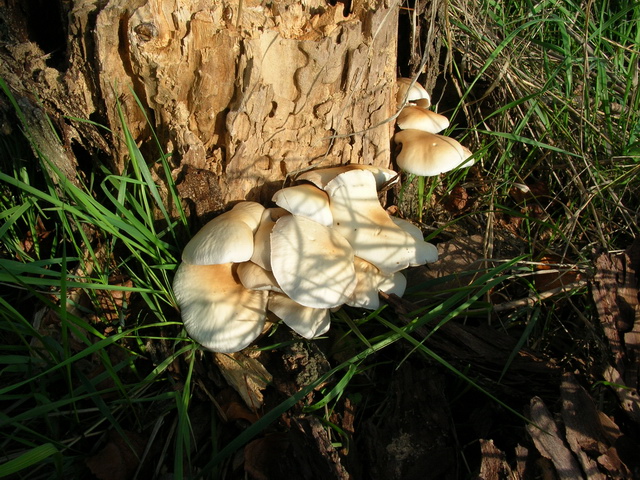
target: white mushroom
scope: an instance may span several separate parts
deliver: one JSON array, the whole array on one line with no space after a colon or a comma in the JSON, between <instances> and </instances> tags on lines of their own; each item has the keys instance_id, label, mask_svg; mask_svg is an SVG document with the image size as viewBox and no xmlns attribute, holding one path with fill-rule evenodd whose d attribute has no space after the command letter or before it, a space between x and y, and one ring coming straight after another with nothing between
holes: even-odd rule
<instances>
[{"instance_id":1,"label":"white mushroom","mask_svg":"<svg viewBox=\"0 0 640 480\"><path fill-rule=\"evenodd\" d=\"M247 262L239 263L237 267L237 275L239 280L246 289L253 290L262 290L273 291L283 293L271 271L266 270L253 262Z\"/></svg>"},{"instance_id":2,"label":"white mushroom","mask_svg":"<svg viewBox=\"0 0 640 480\"><path fill-rule=\"evenodd\" d=\"M471 158L471 152L454 139L444 136L413 129L399 131L394 137L395 142L403 146L396 159L399 167L410 173L423 176L432 176L449 171L455 168L470 167L474 162Z\"/></svg>"},{"instance_id":3,"label":"white mushroom","mask_svg":"<svg viewBox=\"0 0 640 480\"><path fill-rule=\"evenodd\" d=\"M406 279L400 271L389 275L385 275L377 268L372 264L356 256L354 260L357 279L356 289L346 304L351 306L374 310L380 308L379 290L388 293L392 293L402 297L406 287Z\"/></svg>"},{"instance_id":4,"label":"white mushroom","mask_svg":"<svg viewBox=\"0 0 640 480\"><path fill-rule=\"evenodd\" d=\"M280 218L273 229L271 236L271 268L278 283L285 294L301 305L317 308L332 308L343 304L355 288L355 271L353 263L354 252L347 241L335 230L303 217L291 215Z\"/></svg>"},{"instance_id":5,"label":"white mushroom","mask_svg":"<svg viewBox=\"0 0 640 480\"><path fill-rule=\"evenodd\" d=\"M427 108L430 106L430 95L422 85L410 78L401 77L397 79L397 97L396 97L398 106L402 106L406 99L406 102L415 102L419 100L423 100L422 104Z\"/></svg>"},{"instance_id":6,"label":"white mushroom","mask_svg":"<svg viewBox=\"0 0 640 480\"><path fill-rule=\"evenodd\" d=\"M313 185L303 184L281 189L274 194L272 199L278 206L283 208L292 214L308 218L321 224L327 226L331 226L333 221L328 199L326 193Z\"/></svg>"},{"instance_id":7,"label":"white mushroom","mask_svg":"<svg viewBox=\"0 0 640 480\"><path fill-rule=\"evenodd\" d=\"M266 208L259 203L250 201L243 201L236 204L231 210L234 214L236 219L245 223L255 232L259 224L262 214L265 209Z\"/></svg>"},{"instance_id":8,"label":"white mushroom","mask_svg":"<svg viewBox=\"0 0 640 480\"><path fill-rule=\"evenodd\" d=\"M270 293L267 308L298 334L305 338L310 339L321 335L327 332L330 327L330 311L326 309L307 307L299 304L285 295L276 293Z\"/></svg>"},{"instance_id":9,"label":"white mushroom","mask_svg":"<svg viewBox=\"0 0 640 480\"><path fill-rule=\"evenodd\" d=\"M250 259L253 253L253 237L259 223L264 207L256 202L240 202L231 210L220 215L204 225L188 243L182 252L182 260L195 265L210 265L246 261Z\"/></svg>"},{"instance_id":10,"label":"white mushroom","mask_svg":"<svg viewBox=\"0 0 640 480\"><path fill-rule=\"evenodd\" d=\"M396 122L399 128L404 130L409 129L416 129L436 134L446 129L449 125L449 121L447 117L427 109L416 106L408 106L403 108L398 117Z\"/></svg>"},{"instance_id":11,"label":"white mushroom","mask_svg":"<svg viewBox=\"0 0 640 480\"><path fill-rule=\"evenodd\" d=\"M425 242L421 229L416 226L412 223L406 220L397 217L391 216L391 220L398 226L404 230L417 240L417 247L416 264L410 264L410 266L415 266L422 265L426 263L435 263L438 259L438 250L436 246L428 242Z\"/></svg>"},{"instance_id":12,"label":"white mushroom","mask_svg":"<svg viewBox=\"0 0 640 480\"><path fill-rule=\"evenodd\" d=\"M275 225L275 221L282 216L290 214L281 208L266 208L263 212L259 225L254 235L254 249L250 260L266 270L271 271L270 250L271 252L270 241L271 231Z\"/></svg>"},{"instance_id":13,"label":"white mushroom","mask_svg":"<svg viewBox=\"0 0 640 480\"><path fill-rule=\"evenodd\" d=\"M246 347L258 337L262 331L265 323L268 291L249 291L234 276L234 264L230 263L214 265L194 265L183 262L176 271L173 284L173 288L187 333L205 348L213 351L227 353L238 351Z\"/></svg>"},{"instance_id":14,"label":"white mushroom","mask_svg":"<svg viewBox=\"0 0 640 480\"><path fill-rule=\"evenodd\" d=\"M376 187L378 190L384 185L391 181L394 183L398 180L398 173L390 169L371 165L353 164L348 164L334 167L321 168L308 171L301 174L296 177L298 181L302 180L309 181L321 189L325 189L326 185L338 175L345 172L357 169L370 171L374 176L376 183Z\"/></svg>"},{"instance_id":15,"label":"white mushroom","mask_svg":"<svg viewBox=\"0 0 640 480\"><path fill-rule=\"evenodd\" d=\"M359 170L353 170L339 175L326 185L326 190L329 196L334 222L333 228L349 241L357 256L373 264L385 274L391 274L419 262L419 244L425 242L417 240L394 223L378 201L374 178L370 172Z\"/></svg>"}]
</instances>

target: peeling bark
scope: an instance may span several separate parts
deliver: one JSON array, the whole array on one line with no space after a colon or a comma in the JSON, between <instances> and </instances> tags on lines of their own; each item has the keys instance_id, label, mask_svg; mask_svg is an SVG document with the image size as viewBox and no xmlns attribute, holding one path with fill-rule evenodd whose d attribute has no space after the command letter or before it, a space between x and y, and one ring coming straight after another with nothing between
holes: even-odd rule
<instances>
[{"instance_id":1,"label":"peeling bark","mask_svg":"<svg viewBox=\"0 0 640 480\"><path fill-rule=\"evenodd\" d=\"M302 3L284 0L269 3L196 0L97 0L52 1L46 8L55 9L60 18L51 18L57 41L48 42L39 38L31 20L34 13L15 0L6 6L6 22L1 30L0 73L17 97L34 106L41 97L43 107L61 133L63 148L73 144L89 152L100 151L115 173L122 173L127 161L118 112L119 106L136 142L143 144L151 139L147 113L165 151L172 152L176 178L185 176L184 169L213 173L208 182L216 198L211 203L212 209L239 199L267 200L288 175L317 164L366 163L388 167L392 124L383 122L394 112L398 3L387 0L359 1L346 17L343 6L316 0ZM86 123L69 120L66 116L90 119L108 127L113 135ZM144 107L144 113L137 104L134 93Z\"/></svg>"}]
</instances>

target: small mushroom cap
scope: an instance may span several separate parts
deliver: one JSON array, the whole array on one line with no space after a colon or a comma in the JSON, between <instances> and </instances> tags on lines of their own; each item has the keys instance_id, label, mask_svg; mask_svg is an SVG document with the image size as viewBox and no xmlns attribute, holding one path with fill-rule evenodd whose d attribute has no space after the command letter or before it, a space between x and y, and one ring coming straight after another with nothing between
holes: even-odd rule
<instances>
[{"instance_id":1,"label":"small mushroom cap","mask_svg":"<svg viewBox=\"0 0 640 480\"><path fill-rule=\"evenodd\" d=\"M404 130L409 129L415 129L433 133L438 133L449 127L449 122L448 118L433 111L416 106L407 105L403 108L397 119L397 124L399 128Z\"/></svg>"},{"instance_id":2,"label":"small mushroom cap","mask_svg":"<svg viewBox=\"0 0 640 480\"><path fill-rule=\"evenodd\" d=\"M234 264L230 263L215 265L194 265L184 262L177 269L173 283L173 287L185 328L190 337L207 349L218 352L229 353L239 351L246 347L258 337L262 331L265 323L268 291L251 291L244 288L237 279L234 273Z\"/></svg>"},{"instance_id":3,"label":"small mushroom cap","mask_svg":"<svg viewBox=\"0 0 640 480\"><path fill-rule=\"evenodd\" d=\"M296 302L305 306L317 308L332 308L343 304L354 290L356 277L353 262L354 253L347 240L333 229L303 217L292 215L280 218L273 229L271 236L271 265L273 273L283 292Z\"/></svg>"},{"instance_id":4,"label":"small mushroom cap","mask_svg":"<svg viewBox=\"0 0 640 480\"><path fill-rule=\"evenodd\" d=\"M418 262L418 244L424 242L418 241L394 223L378 201L374 178L370 172L359 170L353 170L341 174L327 184L326 190L329 195L334 221L333 229L348 240L357 256L373 264L385 274L391 274Z\"/></svg>"},{"instance_id":5,"label":"small mushroom cap","mask_svg":"<svg viewBox=\"0 0 640 480\"><path fill-rule=\"evenodd\" d=\"M326 193L313 185L305 184L284 188L278 191L273 195L272 199L278 206L283 208L292 214L308 218L321 224L327 226L332 226L333 220Z\"/></svg>"},{"instance_id":6,"label":"small mushroom cap","mask_svg":"<svg viewBox=\"0 0 640 480\"><path fill-rule=\"evenodd\" d=\"M383 186L389 182L394 183L398 180L398 173L390 169L371 165L351 164L338 166L311 170L303 173L297 176L296 180L303 180L311 182L319 188L324 190L327 184L338 175L345 172L357 169L370 171L374 176L376 183L376 188L379 190Z\"/></svg>"},{"instance_id":7,"label":"small mushroom cap","mask_svg":"<svg viewBox=\"0 0 640 480\"><path fill-rule=\"evenodd\" d=\"M270 293L267 309L273 313L298 334L305 338L310 339L321 335L327 332L330 327L330 311L327 309L322 309L303 306L283 294Z\"/></svg>"},{"instance_id":8,"label":"small mushroom cap","mask_svg":"<svg viewBox=\"0 0 640 480\"><path fill-rule=\"evenodd\" d=\"M398 106L402 106L406 100L408 102L414 102L420 100L424 100L421 105L426 105L425 108L430 107L430 95L422 85L410 78L401 77L397 79L397 85L398 89L397 94L397 102Z\"/></svg>"},{"instance_id":9,"label":"small mushroom cap","mask_svg":"<svg viewBox=\"0 0 640 480\"><path fill-rule=\"evenodd\" d=\"M283 293L271 271L266 270L253 262L250 261L237 264L237 276L242 285L249 290L260 290L273 291Z\"/></svg>"},{"instance_id":10,"label":"small mushroom cap","mask_svg":"<svg viewBox=\"0 0 640 480\"><path fill-rule=\"evenodd\" d=\"M472 153L453 138L413 129L399 131L394 137L395 142L402 145L402 149L396 159L398 166L410 173L423 176L432 176L449 171L457 167L470 167L474 162L470 157Z\"/></svg>"},{"instance_id":11,"label":"small mushroom cap","mask_svg":"<svg viewBox=\"0 0 640 480\"><path fill-rule=\"evenodd\" d=\"M403 295L407 284L406 279L400 271L389 275L385 275L377 268L372 264L358 257L354 257L354 261L357 279L356 289L346 304L351 306L373 310L377 310L380 306L379 291L395 294L399 296Z\"/></svg>"},{"instance_id":12,"label":"small mushroom cap","mask_svg":"<svg viewBox=\"0 0 640 480\"><path fill-rule=\"evenodd\" d=\"M246 261L250 259L253 253L253 236L258 226L264 207L256 202L239 202L233 209L218 216L203 226L192 238L185 247L182 254L182 261L196 265L210 265Z\"/></svg>"}]
</instances>

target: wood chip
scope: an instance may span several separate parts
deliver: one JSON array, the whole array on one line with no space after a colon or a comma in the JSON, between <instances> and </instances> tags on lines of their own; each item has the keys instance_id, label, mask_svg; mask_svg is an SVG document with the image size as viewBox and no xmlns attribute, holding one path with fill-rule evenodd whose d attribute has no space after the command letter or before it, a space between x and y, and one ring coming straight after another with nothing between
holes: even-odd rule
<instances>
[{"instance_id":1,"label":"wood chip","mask_svg":"<svg viewBox=\"0 0 640 480\"><path fill-rule=\"evenodd\" d=\"M238 392L248 407L254 411L261 407L263 403L263 395L261 390L265 389L272 379L271 375L261 363L256 358L252 358L241 352L229 354L217 353L213 354L214 361L220 369L227 382Z\"/></svg>"},{"instance_id":2,"label":"wood chip","mask_svg":"<svg viewBox=\"0 0 640 480\"><path fill-rule=\"evenodd\" d=\"M512 471L507 462L504 452L497 448L492 440L480 439L481 457L480 478L484 480L504 480L508 479L517 480L521 477L517 473Z\"/></svg>"},{"instance_id":3,"label":"wood chip","mask_svg":"<svg viewBox=\"0 0 640 480\"><path fill-rule=\"evenodd\" d=\"M596 460L588 454L592 452L604 453L608 448L605 442L596 408L590 396L577 382L573 375L566 373L561 383L562 409L562 416L565 426L566 439L586 474L586 478L590 480L605 480L605 476L599 472Z\"/></svg>"},{"instance_id":4,"label":"wood chip","mask_svg":"<svg viewBox=\"0 0 640 480\"><path fill-rule=\"evenodd\" d=\"M532 423L527 425L527 431L531 436L537 449L542 456L552 461L555 467L559 478L562 479L572 480L584 478L579 465L572 453L563 440L560 430L549 411L540 397L533 397L530 403L530 415Z\"/></svg>"},{"instance_id":5,"label":"wood chip","mask_svg":"<svg viewBox=\"0 0 640 480\"><path fill-rule=\"evenodd\" d=\"M610 386L614 391L618 397L621 407L636 424L640 425L640 397L637 390L626 387L623 379L618 370L611 366L608 366L603 375L605 381L609 382Z\"/></svg>"}]
</instances>

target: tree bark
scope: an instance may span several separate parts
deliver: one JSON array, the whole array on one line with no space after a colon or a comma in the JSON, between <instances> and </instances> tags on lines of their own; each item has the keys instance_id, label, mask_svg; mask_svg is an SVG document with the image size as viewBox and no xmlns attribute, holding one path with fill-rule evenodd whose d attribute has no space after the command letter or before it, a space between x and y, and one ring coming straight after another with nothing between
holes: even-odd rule
<instances>
[{"instance_id":1,"label":"tree bark","mask_svg":"<svg viewBox=\"0 0 640 480\"><path fill-rule=\"evenodd\" d=\"M311 166L356 163L388 166L393 123L384 121L394 113L398 3L391 0L355 1L352 13L342 4L331 5L321 0L261 2L257 1L165 0L4 0L0 37L0 73L21 103L35 109L38 103L53 122L62 141L51 154L69 177L98 154L116 174L125 171L128 160L118 113L118 104L137 144L144 146L152 143L150 126L154 128L165 150L172 153L172 168L182 196L198 216L222 208L229 202L245 199L266 202L287 176ZM108 127L109 131L71 118L89 119ZM42 131L47 123L35 118L32 129ZM134 92L144 108L137 106Z\"/></svg>"}]
</instances>

